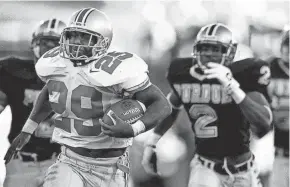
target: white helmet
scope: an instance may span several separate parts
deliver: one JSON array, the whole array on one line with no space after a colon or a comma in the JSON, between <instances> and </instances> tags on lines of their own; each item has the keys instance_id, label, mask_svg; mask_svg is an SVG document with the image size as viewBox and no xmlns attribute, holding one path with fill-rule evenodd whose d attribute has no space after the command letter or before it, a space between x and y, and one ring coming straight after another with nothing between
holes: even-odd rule
<instances>
[{"instance_id":1,"label":"white helmet","mask_svg":"<svg viewBox=\"0 0 290 187\"><path fill-rule=\"evenodd\" d=\"M213 23L215 24L210 24L203 27L201 29L198 33L193 48L193 55L194 61L196 61L197 62L199 66L204 66L203 65L200 59L201 55L200 51L200 47L205 44L209 44L220 45L222 48L222 58L220 64L224 64L226 65L233 61L233 59L235 55L237 47L237 43L233 36L232 32L228 27L223 24L219 23Z\"/></svg>"},{"instance_id":2,"label":"white helmet","mask_svg":"<svg viewBox=\"0 0 290 187\"><path fill-rule=\"evenodd\" d=\"M85 8L76 12L71 16L68 27L66 27L63 31L60 42L60 56L64 58L70 59L77 65L82 65L86 64L93 59L99 58L106 53L110 45L112 40L113 34L111 23L109 19L106 14L94 8ZM84 42L78 42L70 40L70 38L75 35L79 35ZM79 61L76 64L75 61Z\"/></svg>"},{"instance_id":3,"label":"white helmet","mask_svg":"<svg viewBox=\"0 0 290 187\"><path fill-rule=\"evenodd\" d=\"M60 44L59 43L59 41L63 30L66 26L66 25L63 21L53 18L48 20L42 21L38 24L36 28L32 34L31 47L34 55L36 59L40 58L44 53ZM43 46L47 44L44 42L42 42L42 40L46 40L53 41L53 45L45 46Z\"/></svg>"}]
</instances>

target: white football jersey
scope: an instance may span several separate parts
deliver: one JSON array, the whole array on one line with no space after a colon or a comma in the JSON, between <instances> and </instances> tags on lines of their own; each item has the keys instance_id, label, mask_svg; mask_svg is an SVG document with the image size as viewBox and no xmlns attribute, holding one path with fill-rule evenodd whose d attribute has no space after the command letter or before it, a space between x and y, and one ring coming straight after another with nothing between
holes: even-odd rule
<instances>
[{"instance_id":1,"label":"white football jersey","mask_svg":"<svg viewBox=\"0 0 290 187\"><path fill-rule=\"evenodd\" d=\"M68 59L60 58L58 47L49 51L40 58L35 67L38 75L42 80L46 82L49 92L49 101L53 109L56 113L55 120L55 128L53 133L52 140L60 144L64 144L74 147L83 147L92 149L115 148L127 147L132 144L132 138L116 138L110 137L102 133L99 118L103 117L104 113L108 107L122 99L124 95L130 96L136 92L144 89L151 85L148 75L148 65L140 58L137 55L125 52L109 52L104 56L87 65L74 67L73 63Z\"/></svg>"}]
</instances>

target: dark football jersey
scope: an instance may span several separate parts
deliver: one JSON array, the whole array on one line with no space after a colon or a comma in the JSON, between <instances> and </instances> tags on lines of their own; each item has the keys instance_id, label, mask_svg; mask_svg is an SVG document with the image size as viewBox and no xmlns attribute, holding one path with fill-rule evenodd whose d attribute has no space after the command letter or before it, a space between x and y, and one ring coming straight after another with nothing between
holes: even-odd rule
<instances>
[{"instance_id":1,"label":"dark football jersey","mask_svg":"<svg viewBox=\"0 0 290 187\"><path fill-rule=\"evenodd\" d=\"M12 116L12 122L10 132L8 136L9 142L11 143L15 137L19 134L32 109L37 96L44 84L37 76L34 68L34 62L31 60L25 60L13 57L8 57L0 61L0 90L6 94L8 101L8 105L10 105ZM53 152L59 152L59 146L56 144L51 144L49 138L40 138L32 136L29 142L23 149L24 152L36 153L43 157L47 156L50 157Z\"/></svg>"},{"instance_id":2,"label":"dark football jersey","mask_svg":"<svg viewBox=\"0 0 290 187\"><path fill-rule=\"evenodd\" d=\"M276 128L275 133L275 145L279 147L283 147L289 149L289 68L284 65L282 61L278 58L273 58L270 60L271 74L271 82L269 86L268 87L269 94L272 99L271 107L272 107L274 117L273 119L273 123Z\"/></svg>"},{"instance_id":3,"label":"dark football jersey","mask_svg":"<svg viewBox=\"0 0 290 187\"><path fill-rule=\"evenodd\" d=\"M172 88L179 97L180 101L184 106L192 123L192 128L195 134L196 140L196 152L202 155L210 157L216 157L235 156L249 151L250 131L249 123L243 115L239 107L236 105L231 96L228 95L218 81L215 79L210 80L204 79L202 73L192 66L192 58L184 58L182 59L176 59L171 63L167 77ZM234 77L240 84L241 89L246 92L255 91L261 92L268 99L266 87L268 83L266 78L269 78L269 74L265 75L269 69L268 64L262 61L254 59L246 59L233 63L230 67Z\"/></svg>"}]
</instances>

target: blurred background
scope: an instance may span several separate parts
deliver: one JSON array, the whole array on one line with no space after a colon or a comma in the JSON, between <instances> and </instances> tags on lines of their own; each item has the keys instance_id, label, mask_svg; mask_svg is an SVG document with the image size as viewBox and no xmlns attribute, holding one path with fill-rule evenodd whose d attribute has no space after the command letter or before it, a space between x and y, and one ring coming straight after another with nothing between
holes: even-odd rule
<instances>
[{"instance_id":1,"label":"blurred background","mask_svg":"<svg viewBox=\"0 0 290 187\"><path fill-rule=\"evenodd\" d=\"M279 37L284 25L289 24L289 1L270 0L258 0L246 1L239 0L217 1L185 0L181 1L75 1L71 2L43 1L34 2L22 1L0 1L0 58L12 55L28 59L32 57L30 45L33 28L42 20L54 17L62 20L67 21L73 12L85 7L94 7L104 11L112 19L114 34L111 50L129 51L137 54L149 64L151 79L166 95L169 91L169 86L165 78L167 68L171 59L177 57L185 57L191 55L193 41L199 29L206 24L213 22L219 22L227 24L233 29L237 39L242 45L239 46L242 52L236 52L240 56L245 51L261 58L266 59L271 56L279 56ZM160 165L164 177L163 184L158 184L158 179L151 179L150 184L154 183L158 186L182 187L187 185L187 180L189 169L189 161L192 156L194 147L191 130L185 114L180 114L179 121L173 128L159 143ZM140 164L143 148L143 140L147 138L145 133L137 138L132 149L132 175L135 180L140 181L139 185L145 186L150 176L146 175ZM6 139L8 133L11 118L8 106L0 116L1 126L0 136L1 158L9 145Z\"/></svg>"}]
</instances>

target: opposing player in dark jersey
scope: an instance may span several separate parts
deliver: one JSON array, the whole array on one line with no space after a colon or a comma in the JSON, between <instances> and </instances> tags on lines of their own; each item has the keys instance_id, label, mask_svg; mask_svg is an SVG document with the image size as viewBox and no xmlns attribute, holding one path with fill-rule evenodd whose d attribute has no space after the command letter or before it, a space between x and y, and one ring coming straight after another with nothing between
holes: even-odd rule
<instances>
[{"instance_id":1,"label":"opposing player in dark jersey","mask_svg":"<svg viewBox=\"0 0 290 187\"><path fill-rule=\"evenodd\" d=\"M10 106L12 114L12 120L11 129L8 137L10 144L13 140L20 132L32 109L37 96L44 84L38 77L35 71L35 64L37 61L44 53L58 45L59 39L62 31L66 24L64 22L57 19L51 19L41 22L33 32L31 46L34 56L34 60L27 60L16 57L8 57L1 60L0 65L0 114L8 104ZM49 142L53 127L50 118L41 124L32 137L27 145L19 152L17 157L6 166L7 174L4 186L8 187L25 186L38 186L42 181L43 173L54 161L55 155L60 152L60 147L56 144Z\"/></svg>"},{"instance_id":2,"label":"opposing player in dark jersey","mask_svg":"<svg viewBox=\"0 0 290 187\"><path fill-rule=\"evenodd\" d=\"M208 25L202 28L199 32L193 48L193 58L184 58L174 60L170 65L167 77L172 87L172 92L167 96L174 109L171 117L175 119L180 108L184 107L192 123L192 129L195 135L196 149L196 153L191 163L191 170L189 182L190 187L202 186L207 187L236 186L255 187L261 185L257 177L257 172L254 157L249 148L250 136L250 128L253 127L253 131L261 137L269 131L272 115L267 99L267 87L270 77L264 75L269 69L268 64L260 60L252 59L246 59L233 63L232 62L235 55L237 44L234 40L231 30L224 25L219 23ZM148 142L144 152L143 163L145 169L149 172L153 173L159 171L154 162L156 159L155 150L155 144L160 138L163 132L170 127L169 117L164 123L163 129L155 129L155 134Z\"/></svg>"},{"instance_id":3,"label":"opposing player in dark jersey","mask_svg":"<svg viewBox=\"0 0 290 187\"><path fill-rule=\"evenodd\" d=\"M271 58L270 63L272 78L271 82L268 88L272 101L271 105L273 112L273 120L274 128L275 136L274 134L275 139L274 141L276 149L276 156L274 164L273 175L272 180L273 178L272 185L284 187L289 186L289 123L289 29L283 31L282 36L280 52L281 52L281 58Z\"/></svg>"}]
</instances>

